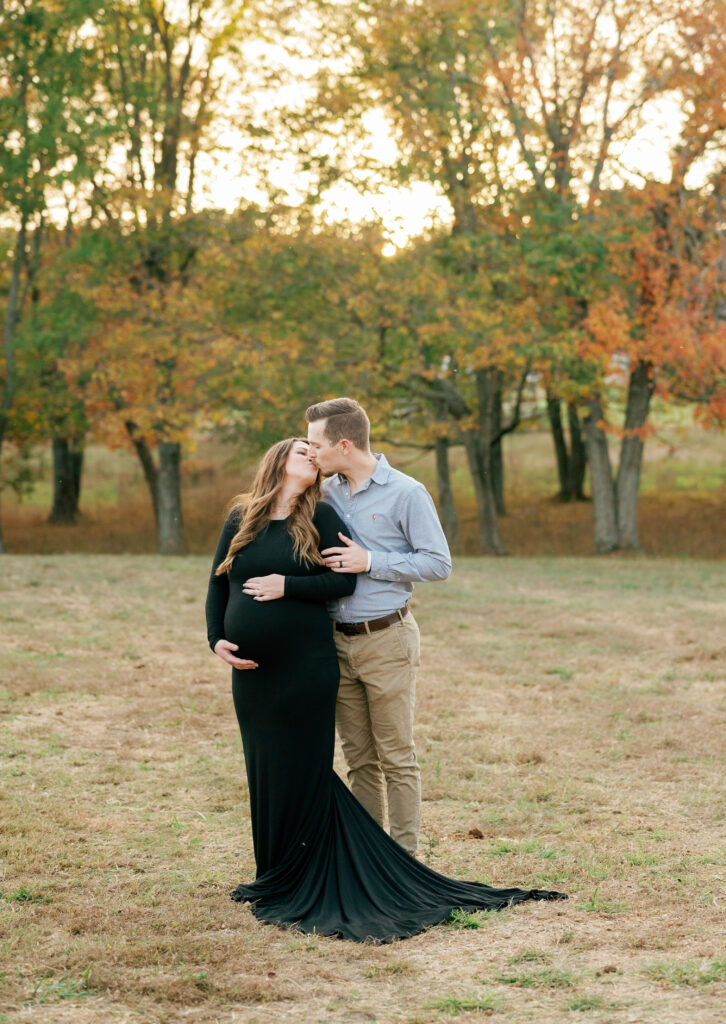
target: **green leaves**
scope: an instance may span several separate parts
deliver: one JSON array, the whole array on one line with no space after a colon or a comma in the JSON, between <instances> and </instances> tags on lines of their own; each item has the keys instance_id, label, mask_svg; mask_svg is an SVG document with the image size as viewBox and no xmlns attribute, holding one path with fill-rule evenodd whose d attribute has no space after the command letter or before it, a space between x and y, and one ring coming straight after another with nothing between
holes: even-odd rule
<instances>
[{"instance_id":1,"label":"green leaves","mask_svg":"<svg viewBox=\"0 0 726 1024\"><path fill-rule=\"evenodd\" d=\"M0 93L0 196L4 209L40 213L49 199L48 189L62 189L64 182L76 183L88 170L87 154L92 151L105 127L94 117L93 94L98 71L95 55L85 30L102 6L97 0L71 0L63 4L10 2L3 5L3 43L0 47L0 81L7 83Z\"/></svg>"}]
</instances>

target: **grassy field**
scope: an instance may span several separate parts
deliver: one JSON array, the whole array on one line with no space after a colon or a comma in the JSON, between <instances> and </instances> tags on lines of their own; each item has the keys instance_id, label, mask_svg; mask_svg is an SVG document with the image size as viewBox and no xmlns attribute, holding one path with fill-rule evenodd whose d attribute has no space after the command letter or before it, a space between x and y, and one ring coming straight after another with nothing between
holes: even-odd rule
<instances>
[{"instance_id":1,"label":"grassy field","mask_svg":"<svg viewBox=\"0 0 726 1024\"><path fill-rule=\"evenodd\" d=\"M571 900L460 918L405 942L373 947L295 934L260 924L227 893L254 870L242 757L226 669L206 648L202 620L208 558L6 556L0 563L0 846L0 1021L27 1024L152 1022L341 1024L352 1021L404 1024L476 1020L487 1014L510 1024L591 1021L631 1024L723 1024L726 995L724 741L726 718L726 573L722 564L686 561L563 559L458 560L450 582L418 588L415 607L425 641L418 693L417 736L425 796L421 856L440 872L494 883L566 889Z\"/></svg>"},{"instance_id":2,"label":"grassy field","mask_svg":"<svg viewBox=\"0 0 726 1024\"><path fill-rule=\"evenodd\" d=\"M646 444L639 511L640 539L644 551L653 556L726 559L726 437L677 420L663 425ZM52 501L47 453L37 453L46 461L34 492L19 503L9 495L3 496L3 522L7 549L16 553L154 553L156 542L152 510L138 460L131 452L91 446L87 452L81 503L83 517L76 526L58 527L46 522ZM594 550L591 503L560 504L554 497L557 486L551 439L547 430L525 430L505 439L504 450L507 515L500 520L501 530L509 552L515 555L589 555ZM183 482L183 505L188 550L202 554L214 549L223 508L232 496L249 484L253 466L240 450L205 441L185 463ZM477 538L476 511L471 481L461 449L452 449L452 478L458 507L463 554L475 554ZM390 462L424 482L435 495L435 473L431 454L383 445Z\"/></svg>"}]
</instances>

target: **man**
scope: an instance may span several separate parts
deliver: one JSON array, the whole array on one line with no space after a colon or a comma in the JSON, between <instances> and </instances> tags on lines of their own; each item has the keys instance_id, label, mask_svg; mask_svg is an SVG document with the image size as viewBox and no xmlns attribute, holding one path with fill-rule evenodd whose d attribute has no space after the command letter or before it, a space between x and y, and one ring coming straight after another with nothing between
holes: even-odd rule
<instances>
[{"instance_id":1,"label":"man","mask_svg":"<svg viewBox=\"0 0 726 1024\"><path fill-rule=\"evenodd\" d=\"M416 668L419 663L420 634L408 604L415 581L445 580L451 572L450 552L432 500L423 485L389 465L384 455L371 453L369 442L370 423L364 409L351 398L337 398L308 407L306 415L311 456L327 479L322 486L325 500L337 510L353 540L340 534L341 544L321 552L332 571L359 574L355 593L331 606L341 676L336 711L336 722L348 768L348 776L353 794L383 827L384 823L384 782L387 795L390 835L413 855L417 846L421 807L420 771L414 750L413 725Z\"/></svg>"}]
</instances>

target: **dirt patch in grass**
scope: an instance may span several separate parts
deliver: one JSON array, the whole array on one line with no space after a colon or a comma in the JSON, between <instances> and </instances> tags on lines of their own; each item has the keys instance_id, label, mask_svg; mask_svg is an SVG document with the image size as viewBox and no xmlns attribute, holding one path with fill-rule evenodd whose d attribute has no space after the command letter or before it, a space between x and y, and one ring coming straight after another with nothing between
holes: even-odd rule
<instances>
[{"instance_id":1,"label":"dirt patch in grass","mask_svg":"<svg viewBox=\"0 0 726 1024\"><path fill-rule=\"evenodd\" d=\"M715 563L632 560L460 560L449 583L418 588L415 609L425 639L418 689L417 738L425 798L420 856L439 871L496 884L563 888L572 895L566 904L531 904L498 914L457 915L451 924L389 947L361 946L262 926L227 893L254 872L244 771L226 671L204 647L203 608L207 558L12 556L2 562L0 662L0 1021L40 1024L140 1021L261 1024L372 1021L389 1024L482 1019L543 1024L565 1020L722 1022L725 993L723 889L726 875L723 735L726 716L725 570Z\"/></svg>"}]
</instances>

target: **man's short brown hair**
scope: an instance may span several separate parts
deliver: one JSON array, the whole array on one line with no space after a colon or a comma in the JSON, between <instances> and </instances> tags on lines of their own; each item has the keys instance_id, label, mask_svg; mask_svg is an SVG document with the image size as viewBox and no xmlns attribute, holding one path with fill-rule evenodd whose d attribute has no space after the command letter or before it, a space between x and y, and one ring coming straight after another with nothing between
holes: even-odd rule
<instances>
[{"instance_id":1,"label":"man's short brown hair","mask_svg":"<svg viewBox=\"0 0 726 1024\"><path fill-rule=\"evenodd\" d=\"M360 404L351 398L341 397L314 404L306 410L305 417L308 423L325 419L324 437L333 445L344 439L351 441L357 448L365 452L369 451L370 424L368 416Z\"/></svg>"}]
</instances>

